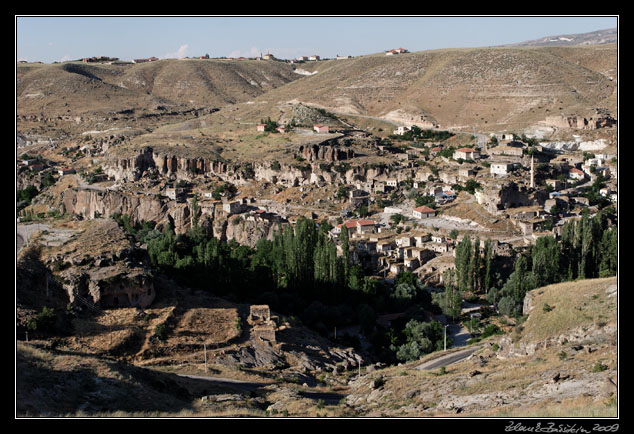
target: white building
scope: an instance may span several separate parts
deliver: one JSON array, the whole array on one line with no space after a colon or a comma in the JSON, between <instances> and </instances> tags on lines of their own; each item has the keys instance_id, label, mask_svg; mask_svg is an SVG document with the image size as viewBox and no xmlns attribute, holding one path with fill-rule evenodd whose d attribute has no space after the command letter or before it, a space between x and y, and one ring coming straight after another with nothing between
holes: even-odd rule
<instances>
[{"instance_id":1,"label":"white building","mask_svg":"<svg viewBox=\"0 0 634 434\"><path fill-rule=\"evenodd\" d=\"M421 206L413 209L413 217L419 219L433 217L435 217L436 213L437 212L433 209L425 206Z\"/></svg>"},{"instance_id":2,"label":"white building","mask_svg":"<svg viewBox=\"0 0 634 434\"><path fill-rule=\"evenodd\" d=\"M394 134L401 135L405 134L406 132L410 130L410 127L404 126L399 126L395 131L394 129Z\"/></svg>"},{"instance_id":3,"label":"white building","mask_svg":"<svg viewBox=\"0 0 634 434\"><path fill-rule=\"evenodd\" d=\"M512 163L504 162L502 163L491 163L490 168L490 174L493 175L503 176L507 176L514 166Z\"/></svg>"}]
</instances>

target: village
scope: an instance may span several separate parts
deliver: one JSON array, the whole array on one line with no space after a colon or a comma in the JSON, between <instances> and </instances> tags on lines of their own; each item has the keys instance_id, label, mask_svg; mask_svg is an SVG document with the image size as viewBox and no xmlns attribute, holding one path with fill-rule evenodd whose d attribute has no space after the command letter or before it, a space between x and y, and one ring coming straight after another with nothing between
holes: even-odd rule
<instances>
[{"instance_id":1,"label":"village","mask_svg":"<svg viewBox=\"0 0 634 434\"><path fill-rule=\"evenodd\" d=\"M328 49L310 43L291 50L265 40L224 51L209 41L165 49L156 45L137 52L118 50L108 57L99 45L44 64L25 54L16 61L16 413L22 416L257 417L527 416L573 412L595 416L616 412L618 341L618 47L599 32L566 47L535 40L522 45L427 49L422 52L410 38L384 38L365 54L338 38Z\"/></svg>"},{"instance_id":2,"label":"village","mask_svg":"<svg viewBox=\"0 0 634 434\"><path fill-rule=\"evenodd\" d=\"M617 202L617 156L599 151L561 150L535 140L509 133L491 134L484 144L458 148L433 141L418 143L402 139L409 131L422 131L417 125L396 127L390 145L380 142L373 152L394 162L390 171L373 177L356 174L349 166L347 175L328 181L314 173L302 179L289 181L282 176L246 179L219 173L188 174L186 179L180 179L178 170L166 177L151 171L144 172L135 183L115 175L105 167L77 172L71 165L77 160L102 159L104 147L89 145L61 148L57 152L60 161L46 161L23 154L18 161L18 172L36 174L44 179L74 177L80 189L128 193L157 198L187 207L195 201L202 214L213 215L220 210L226 220L244 221L256 226L292 223L302 216L314 219L319 226L326 225L329 237L340 245L339 238L344 225L349 235L352 260L376 276L391 280L407 270L422 280L440 284L442 271L452 267L455 246L465 235L493 241L495 255L510 255L513 249L527 246L543 235L559 236L563 223L580 217L582 212L595 213L600 207ZM327 124L313 125L312 133L316 137L333 133ZM354 165L361 155L349 149L341 163ZM273 133L282 135L290 133L284 125L276 125ZM324 166L322 159L310 162L314 170ZM610 122L594 124L593 128L609 128ZM256 124L256 132L264 132L267 124ZM268 185L268 190L253 189L260 184ZM295 193L282 200L283 191ZM250 239L247 243L254 246L258 239ZM600 186L589 196L593 186ZM24 207L18 202L18 212Z\"/></svg>"}]
</instances>

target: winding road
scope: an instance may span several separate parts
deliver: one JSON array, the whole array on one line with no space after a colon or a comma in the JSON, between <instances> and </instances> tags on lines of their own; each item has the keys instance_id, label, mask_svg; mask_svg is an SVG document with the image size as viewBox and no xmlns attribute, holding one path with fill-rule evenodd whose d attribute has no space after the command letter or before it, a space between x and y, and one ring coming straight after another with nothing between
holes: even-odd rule
<instances>
[{"instance_id":1,"label":"winding road","mask_svg":"<svg viewBox=\"0 0 634 434\"><path fill-rule=\"evenodd\" d=\"M470 356L475 352L481 348L481 346L472 346L465 349L442 356L421 364L416 367L416 369L421 370L429 370L439 368L462 360Z\"/></svg>"}]
</instances>

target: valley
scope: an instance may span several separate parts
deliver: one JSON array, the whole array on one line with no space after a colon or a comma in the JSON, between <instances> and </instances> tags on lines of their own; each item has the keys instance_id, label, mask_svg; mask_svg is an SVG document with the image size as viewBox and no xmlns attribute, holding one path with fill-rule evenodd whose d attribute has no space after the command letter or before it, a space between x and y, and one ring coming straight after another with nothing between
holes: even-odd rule
<instances>
[{"instance_id":1,"label":"valley","mask_svg":"<svg viewBox=\"0 0 634 434\"><path fill-rule=\"evenodd\" d=\"M515 46L378 54L322 60L196 58L127 62L17 63L16 72L16 417L265 417L406 418L618 417L618 108L617 45L612 43L582 46Z\"/></svg>"}]
</instances>

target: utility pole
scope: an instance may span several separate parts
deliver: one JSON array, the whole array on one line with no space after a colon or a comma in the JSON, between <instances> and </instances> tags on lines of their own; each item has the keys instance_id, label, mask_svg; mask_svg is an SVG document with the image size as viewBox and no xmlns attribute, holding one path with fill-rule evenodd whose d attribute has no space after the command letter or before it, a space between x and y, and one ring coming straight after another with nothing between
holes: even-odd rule
<instances>
[{"instance_id":1,"label":"utility pole","mask_svg":"<svg viewBox=\"0 0 634 434\"><path fill-rule=\"evenodd\" d=\"M447 327L450 325L445 325L444 328L444 351L446 351L446 341Z\"/></svg>"},{"instance_id":2,"label":"utility pole","mask_svg":"<svg viewBox=\"0 0 634 434\"><path fill-rule=\"evenodd\" d=\"M207 372L207 359L206 348L206 344L204 344L204 354L205 368L205 372Z\"/></svg>"}]
</instances>

